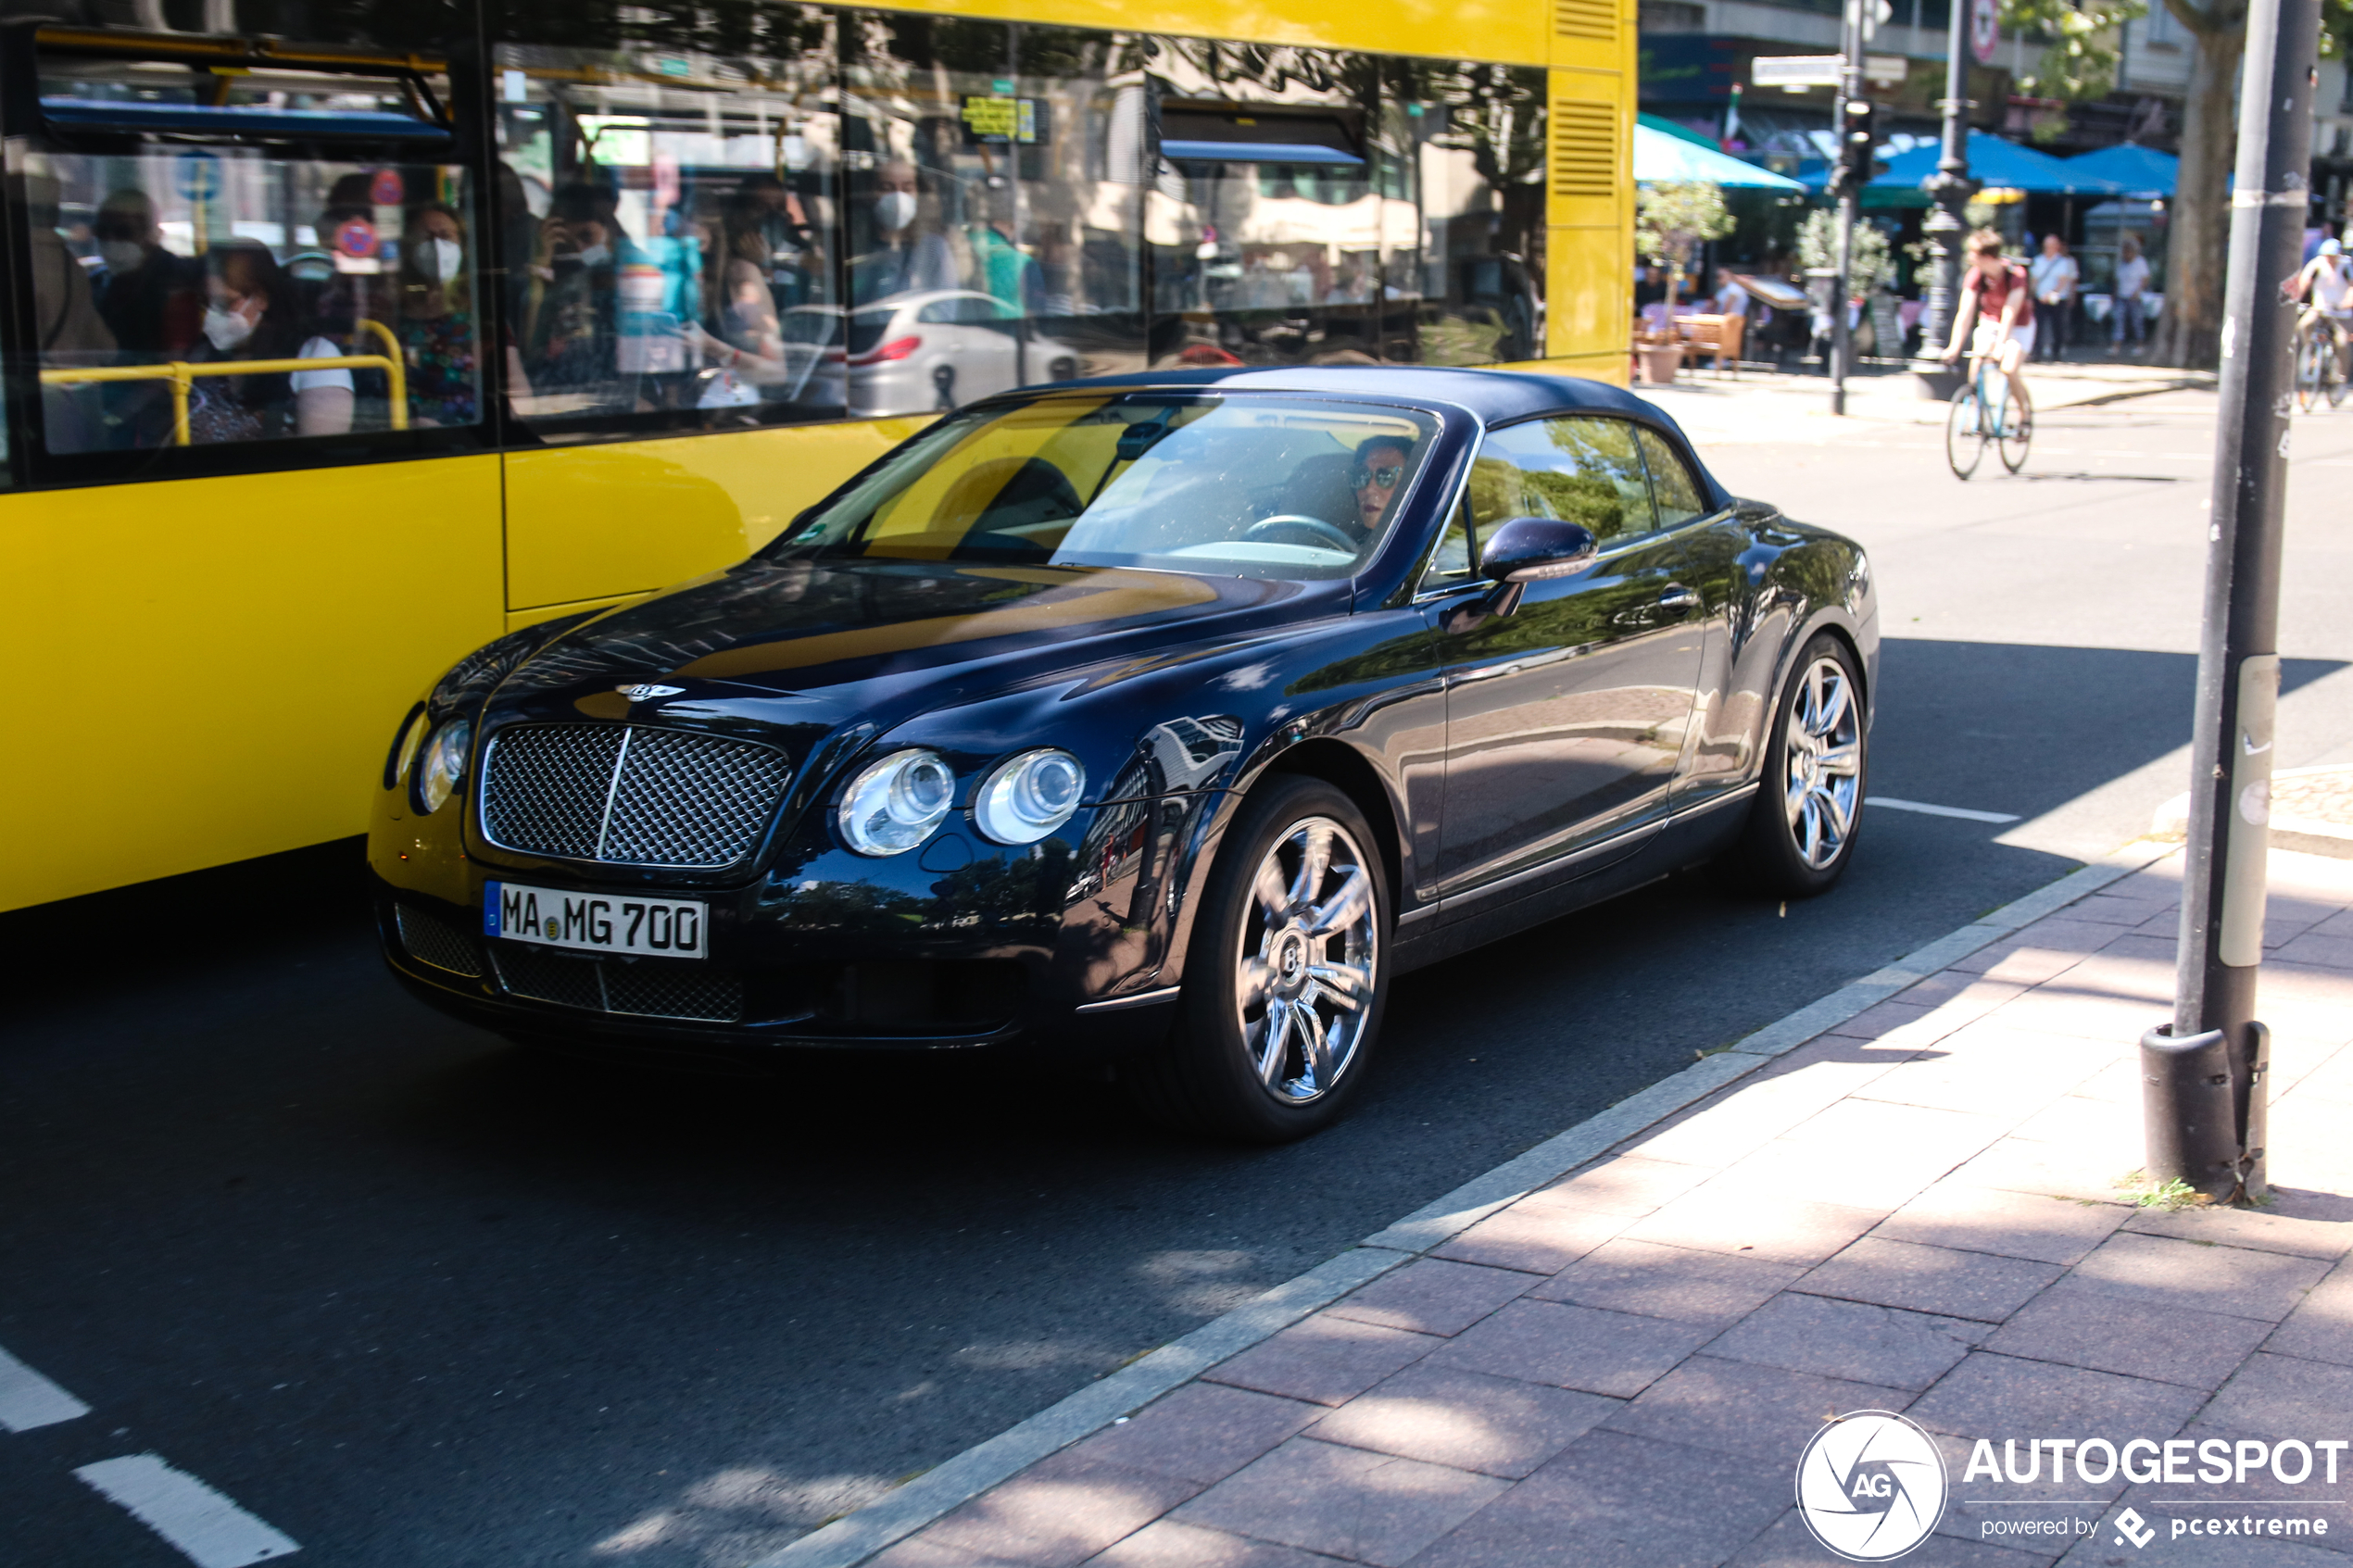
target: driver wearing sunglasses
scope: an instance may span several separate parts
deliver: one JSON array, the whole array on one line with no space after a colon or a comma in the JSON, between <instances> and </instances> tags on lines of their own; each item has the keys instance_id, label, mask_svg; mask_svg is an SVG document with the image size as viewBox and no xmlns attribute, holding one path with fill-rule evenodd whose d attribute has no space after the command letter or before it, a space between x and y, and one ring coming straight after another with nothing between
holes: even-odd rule
<instances>
[{"instance_id":1,"label":"driver wearing sunglasses","mask_svg":"<svg viewBox=\"0 0 2353 1568\"><path fill-rule=\"evenodd\" d=\"M1367 537L1376 532L1403 474L1410 451L1409 445L1393 437L1375 436L1359 445L1348 480L1355 495L1358 526Z\"/></svg>"}]
</instances>

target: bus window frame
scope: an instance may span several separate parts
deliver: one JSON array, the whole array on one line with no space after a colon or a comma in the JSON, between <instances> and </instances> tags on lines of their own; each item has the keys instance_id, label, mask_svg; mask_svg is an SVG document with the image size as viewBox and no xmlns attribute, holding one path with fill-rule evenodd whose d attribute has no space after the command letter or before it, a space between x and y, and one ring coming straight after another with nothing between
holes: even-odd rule
<instances>
[{"instance_id":1,"label":"bus window frame","mask_svg":"<svg viewBox=\"0 0 2353 1568\"><path fill-rule=\"evenodd\" d=\"M481 216L489 199L484 115L488 91L474 40L463 37L435 56L330 45L286 44L213 34L164 35L111 30L64 27L44 18L0 22L0 134L8 145L69 154L114 151L124 138L116 132L60 129L48 122L39 101L44 31L71 35L66 52L74 56L233 63L246 59L403 82L416 107L439 111L448 140L438 149L362 138L175 138L173 144L250 147L290 159L436 164L463 169L474 209L475 316L481 419L472 425L429 426L257 441L65 453L50 451L42 396L40 339L31 267L33 221L28 202L9 198L0 213L0 349L8 453L6 489L52 489L245 475L497 452L516 445L504 426L505 381L497 349L505 335L492 272L495 238ZM438 102L422 79L434 64L448 77L447 102Z\"/></svg>"}]
</instances>

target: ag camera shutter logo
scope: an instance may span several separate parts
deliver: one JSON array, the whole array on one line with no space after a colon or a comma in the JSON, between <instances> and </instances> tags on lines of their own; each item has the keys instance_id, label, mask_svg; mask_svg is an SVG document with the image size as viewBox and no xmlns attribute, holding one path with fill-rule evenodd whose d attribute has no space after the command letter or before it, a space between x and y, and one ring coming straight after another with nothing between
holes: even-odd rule
<instances>
[{"instance_id":1,"label":"ag camera shutter logo","mask_svg":"<svg viewBox=\"0 0 2353 1568\"><path fill-rule=\"evenodd\" d=\"M1920 1544L1933 1532L1947 1504L1948 1481L1942 1456L1926 1431L1895 1412L1869 1410L1846 1413L1826 1424L1808 1443L1796 1468L1795 1489L1799 1513L1814 1537L1831 1553L1852 1562L1879 1562L1899 1558Z\"/></svg>"}]
</instances>

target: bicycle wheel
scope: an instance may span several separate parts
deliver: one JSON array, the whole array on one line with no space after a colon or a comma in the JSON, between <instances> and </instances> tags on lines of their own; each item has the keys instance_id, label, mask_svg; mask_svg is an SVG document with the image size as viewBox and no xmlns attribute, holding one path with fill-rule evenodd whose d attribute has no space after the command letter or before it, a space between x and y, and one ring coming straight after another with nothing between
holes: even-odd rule
<instances>
[{"instance_id":1,"label":"bicycle wheel","mask_svg":"<svg viewBox=\"0 0 2353 1568\"><path fill-rule=\"evenodd\" d=\"M1973 381L1955 392L1948 412L1945 443L1948 463L1957 479L1969 480L1982 459L1987 442L1985 411L1978 397Z\"/></svg>"},{"instance_id":2,"label":"bicycle wheel","mask_svg":"<svg viewBox=\"0 0 2353 1568\"><path fill-rule=\"evenodd\" d=\"M2332 347L2325 358L2327 368L2326 396L2331 408L2340 407L2347 395L2348 382L2343 351Z\"/></svg>"},{"instance_id":3,"label":"bicycle wheel","mask_svg":"<svg viewBox=\"0 0 2353 1568\"><path fill-rule=\"evenodd\" d=\"M2296 354L2296 398L2300 410L2309 412L2320 399L2328 357L2327 348L2319 335L2307 331L2298 334Z\"/></svg>"},{"instance_id":4,"label":"bicycle wheel","mask_svg":"<svg viewBox=\"0 0 2353 1568\"><path fill-rule=\"evenodd\" d=\"M1998 437L1998 448L2000 458L2006 470L2013 475L2019 472L2027 458L2031 443L2032 418L2032 402L2022 397L2012 399L2005 413Z\"/></svg>"}]
</instances>

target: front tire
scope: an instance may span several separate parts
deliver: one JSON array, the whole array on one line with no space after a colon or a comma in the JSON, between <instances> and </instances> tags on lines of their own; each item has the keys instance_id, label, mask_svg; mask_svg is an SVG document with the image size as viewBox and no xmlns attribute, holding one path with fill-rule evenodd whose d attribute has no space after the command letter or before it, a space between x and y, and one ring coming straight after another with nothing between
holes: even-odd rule
<instances>
[{"instance_id":1,"label":"front tire","mask_svg":"<svg viewBox=\"0 0 2353 1568\"><path fill-rule=\"evenodd\" d=\"M1945 444L1949 466L1957 478L1967 482L1982 462L1987 443L1986 412L1977 395L1974 377L1954 394L1948 411Z\"/></svg>"},{"instance_id":2,"label":"front tire","mask_svg":"<svg viewBox=\"0 0 2353 1568\"><path fill-rule=\"evenodd\" d=\"M1852 859L1867 778L1868 734L1863 721L1863 685L1855 657L1842 639L1826 633L1812 637L1802 651L1777 705L1763 763L1762 783L1733 858L1759 890L1783 897L1809 897L1826 891L1838 880Z\"/></svg>"},{"instance_id":3,"label":"front tire","mask_svg":"<svg viewBox=\"0 0 2353 1568\"><path fill-rule=\"evenodd\" d=\"M1241 1142L1274 1145L1309 1135L1339 1119L1362 1088L1385 1004L1390 898L1374 835L1347 796L1320 779L1289 776L1270 781L1251 796L1229 828L1197 912L1178 1013L1166 1044L1129 1076L1138 1099L1149 1114L1181 1130Z\"/></svg>"}]
</instances>

